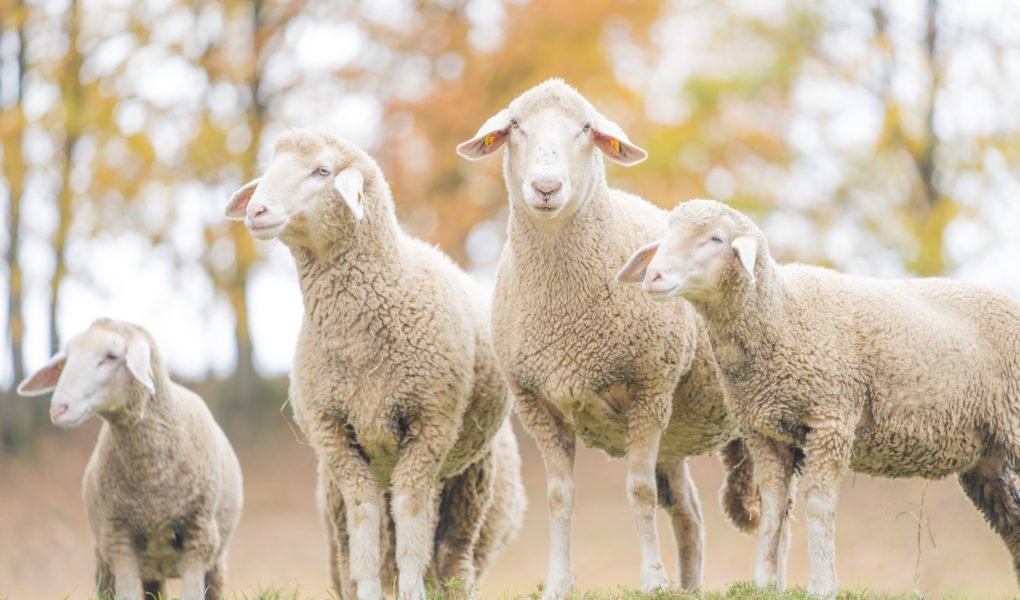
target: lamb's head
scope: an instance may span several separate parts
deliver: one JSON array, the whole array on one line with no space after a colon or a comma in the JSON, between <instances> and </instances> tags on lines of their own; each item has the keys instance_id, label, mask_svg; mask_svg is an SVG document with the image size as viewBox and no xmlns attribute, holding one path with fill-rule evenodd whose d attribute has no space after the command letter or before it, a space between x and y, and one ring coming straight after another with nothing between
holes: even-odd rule
<instances>
[{"instance_id":1,"label":"lamb's head","mask_svg":"<svg viewBox=\"0 0 1020 600\"><path fill-rule=\"evenodd\" d=\"M523 202L527 210L538 217L551 219L561 214L573 214L594 182L604 182L604 169L599 153L623 165L635 164L647 158L647 153L630 142L620 127L600 114L580 93L559 79L551 79L524 93L485 123L474 138L459 145L456 149L461 156L473 160L484 158L506 144L504 171L512 202Z\"/></svg>"},{"instance_id":2,"label":"lamb's head","mask_svg":"<svg viewBox=\"0 0 1020 600\"><path fill-rule=\"evenodd\" d=\"M51 421L58 426L69 427L77 426L96 414L104 415L116 412L140 391L144 396L156 393L152 366L153 354L150 338L141 328L125 323L102 319L95 322L87 329L69 340L66 351L57 353L40 369L20 383L16 391L23 396L37 396L52 391L50 414Z\"/></svg>"},{"instance_id":3,"label":"lamb's head","mask_svg":"<svg viewBox=\"0 0 1020 600\"><path fill-rule=\"evenodd\" d=\"M233 194L225 210L227 218L243 221L253 236L265 240L279 238L287 244L308 245L328 227L351 227L365 217L366 207L363 201L367 185L376 185L381 176L378 166L365 152L350 142L342 141L326 133L304 130L293 130L284 134L276 141L273 158L264 174L243 186Z\"/></svg>"},{"instance_id":4,"label":"lamb's head","mask_svg":"<svg viewBox=\"0 0 1020 600\"><path fill-rule=\"evenodd\" d=\"M767 257L767 247L764 236L749 218L728 206L709 200L693 200L679 205L670 215L669 225L664 239L646 245L635 253L617 275L618 282L627 283L641 283L643 291L652 299L664 301L679 296L694 302L711 304L737 289L752 289L756 283L757 265Z\"/></svg>"}]
</instances>

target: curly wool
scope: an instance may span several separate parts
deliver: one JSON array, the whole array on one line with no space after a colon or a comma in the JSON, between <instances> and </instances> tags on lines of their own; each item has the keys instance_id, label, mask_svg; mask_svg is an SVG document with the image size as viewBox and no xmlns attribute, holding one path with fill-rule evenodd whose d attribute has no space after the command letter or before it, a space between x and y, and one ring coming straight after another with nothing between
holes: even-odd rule
<instances>
[{"instance_id":1,"label":"curly wool","mask_svg":"<svg viewBox=\"0 0 1020 600\"><path fill-rule=\"evenodd\" d=\"M92 325L125 334L146 336L150 344L152 377L156 391L153 395L136 383L125 406L114 414L103 414L104 422L83 478L83 492L90 525L96 539L97 583L100 594L113 595L115 583L111 566L118 556L136 555L146 594L161 594L165 579L179 577L178 567L183 556L198 558L206 567L206 598L221 599L225 582L227 547L240 518L243 501L242 478L239 462L226 436L215 421L204 401L191 391L171 381L154 340L147 330L133 324L103 319Z\"/></svg>"},{"instance_id":2,"label":"curly wool","mask_svg":"<svg viewBox=\"0 0 1020 600\"><path fill-rule=\"evenodd\" d=\"M1020 302L982 287L944 279L883 280L845 275L827 269L796 264L779 265L771 258L764 234L748 217L720 203L694 200L677 207L671 221L693 229L725 222L735 235L752 237L759 247L752 280L735 267L721 276L716 301L694 302L707 323L732 404L731 411L748 431L783 445L807 449L805 471L809 495L816 481L838 478L842 468L884 477L919 477L935 479L958 473L961 486L1008 546L1020 577L1020 496L1015 488L1013 468L1020 463L1020 332Z\"/></svg>"},{"instance_id":3,"label":"curly wool","mask_svg":"<svg viewBox=\"0 0 1020 600\"><path fill-rule=\"evenodd\" d=\"M394 476L406 487L442 485L437 503L466 517L451 527L436 528L438 578L461 578L471 585L518 530L525 506L522 493L494 494L494 490L521 490L519 460L509 425L510 398L494 362L487 319L487 301L471 281L444 253L403 233L397 225L391 193L377 164L364 151L322 133L302 131L289 133L277 142L277 151L309 152L328 144L340 153L343 169L355 165L364 175L364 219L358 221L335 197L317 203L313 217L296 226L314 227L321 254L306 246L291 245L305 302L305 311L291 376L290 397L296 419L320 458L320 503L329 522L335 582L342 597L353 595L353 584L347 580L347 535L342 494L334 486L364 487L365 474L335 457L352 449L369 468L380 491L394 490ZM440 469L407 465L398 475L395 471L409 444L425 444ZM383 548L384 574L396 572L391 548ZM479 535L494 539L481 550ZM383 500L388 508L393 501L388 492ZM482 485L467 485L475 477Z\"/></svg>"}]
</instances>

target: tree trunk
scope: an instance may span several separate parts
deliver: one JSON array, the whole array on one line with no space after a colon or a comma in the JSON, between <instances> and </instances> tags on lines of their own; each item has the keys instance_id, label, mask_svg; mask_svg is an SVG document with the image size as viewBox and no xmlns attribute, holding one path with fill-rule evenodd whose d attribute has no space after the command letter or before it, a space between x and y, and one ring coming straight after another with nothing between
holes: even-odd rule
<instances>
[{"instance_id":1,"label":"tree trunk","mask_svg":"<svg viewBox=\"0 0 1020 600\"><path fill-rule=\"evenodd\" d=\"M0 447L5 451L17 450L25 447L31 439L34 422L33 415L36 411L31 401L15 397L13 389L25 376L24 358L23 354L24 324L22 307L23 277L20 261L21 204L23 200L25 178L27 166L24 161L22 148L25 124L22 102L27 61L24 18L25 8L23 3L18 3L18 8L15 12L15 25L19 42L17 57L18 76L15 82L17 89L15 106L0 112L0 138L3 144L3 173L8 189L7 251L6 262L8 277L8 313L9 349L12 359L13 386L8 398L4 398L4 408L0 412Z\"/></svg>"},{"instance_id":2,"label":"tree trunk","mask_svg":"<svg viewBox=\"0 0 1020 600\"><path fill-rule=\"evenodd\" d=\"M78 45L78 0L71 0L68 16L68 30L69 46L65 61L61 83L62 104L64 112L63 164L61 170L61 178L57 198L58 221L52 240L55 258L55 268L50 280L50 301L48 313L48 320L50 335L50 354L56 353L60 346L59 332L57 327L61 293L60 288L66 273L66 247L72 219L72 207L73 195L70 183L74 149L81 134L81 115L83 96L79 74L83 60Z\"/></svg>"},{"instance_id":3,"label":"tree trunk","mask_svg":"<svg viewBox=\"0 0 1020 600\"><path fill-rule=\"evenodd\" d=\"M236 399L241 404L251 403L256 392L257 374L255 370L253 355L254 350L250 329L250 317L248 308L247 285L251 269L256 259L256 248L252 238L240 222L231 225L231 236L235 249L235 261L236 269L226 289L236 316L236 340L237 366L234 374ZM253 174L257 164L265 118L266 108L259 96L264 58L263 53L266 36L264 29L262 0L255 0L252 4L252 17L251 73L248 84L252 100L248 112L248 125L252 135L249 148L242 166L247 175Z\"/></svg>"}]
</instances>

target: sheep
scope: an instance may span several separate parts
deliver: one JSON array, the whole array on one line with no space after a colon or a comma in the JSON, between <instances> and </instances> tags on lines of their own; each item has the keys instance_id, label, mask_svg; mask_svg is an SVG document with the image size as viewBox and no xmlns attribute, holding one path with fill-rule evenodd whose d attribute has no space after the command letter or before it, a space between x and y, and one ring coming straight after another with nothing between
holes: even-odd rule
<instances>
[{"instance_id":1,"label":"sheep","mask_svg":"<svg viewBox=\"0 0 1020 600\"><path fill-rule=\"evenodd\" d=\"M227 438L200 397L170 380L152 335L138 325L101 318L69 340L66 352L59 353L17 387L19 395L36 396L53 391L50 413L51 422L61 427L75 427L97 414L104 422L83 476L83 495L95 543L98 596L120 600L151 598L164 593L164 580L179 577L182 581L181 600L222 599L227 572L227 547L240 519L243 500L242 477L239 462Z\"/></svg>"},{"instance_id":2,"label":"sheep","mask_svg":"<svg viewBox=\"0 0 1020 600\"><path fill-rule=\"evenodd\" d=\"M555 78L528 90L482 125L475 137L457 146L461 157L478 161L505 146L503 169L509 197L508 241L499 262L492 316L495 349L503 374L509 382L521 421L540 448L546 469L550 530L549 564L542 598L567 598L573 589L570 555L570 537L574 500L573 465L576 437L614 457L628 456L627 493L638 528L641 590L648 591L668 586L655 525L656 500L669 512L678 549L679 580L685 588L698 588L702 582L704 533L700 504L684 458L712 450L733 439L735 431L727 415L707 335L690 305L667 307L641 301L639 292L614 285L613 274L636 244L662 232L663 211L636 196L608 187L602 156L628 166L644 160L646 152L630 142L619 126L600 114L579 92ZM752 485L749 461L735 459L724 504L739 527L754 529L758 500ZM743 454L739 440L731 450L731 457ZM671 323L666 336L661 335L661 321ZM635 306L639 316L626 315Z\"/></svg>"},{"instance_id":3,"label":"sheep","mask_svg":"<svg viewBox=\"0 0 1020 600\"><path fill-rule=\"evenodd\" d=\"M397 224L393 199L382 172L373 159L359 147L322 132L295 129L276 140L274 157L264 175L237 190L226 208L227 217L242 220L257 239L280 239L294 256L305 304L289 392L295 419L317 453L320 467L319 503L328 522L334 585L341 596L372 600L383 596L383 572L396 574L400 598L423 598L426 569L432 560L439 581L460 580L468 590L520 527L525 505L517 447L508 422L511 400L492 355L486 300L471 279L440 251L404 233ZM391 517L394 541L389 549L380 544L388 524Z\"/></svg>"},{"instance_id":4,"label":"sheep","mask_svg":"<svg viewBox=\"0 0 1020 600\"><path fill-rule=\"evenodd\" d=\"M679 296L694 305L706 322L728 393L731 411L747 431L763 503L754 581L761 586L777 580L784 524L793 471L798 469L806 508L810 570L808 591L824 597L837 594L834 533L838 484L848 469L877 476L940 478L956 473L961 487L1010 550L1015 571L1020 575L1020 499L1014 479L1020 451L1020 303L1000 293L969 284L938 278L883 280L850 276L814 266L776 264L770 255L765 235L748 217L720 203L702 200L683 203L671 214L666 237L640 250L620 271L621 282L641 283L646 295L659 301Z\"/></svg>"}]
</instances>

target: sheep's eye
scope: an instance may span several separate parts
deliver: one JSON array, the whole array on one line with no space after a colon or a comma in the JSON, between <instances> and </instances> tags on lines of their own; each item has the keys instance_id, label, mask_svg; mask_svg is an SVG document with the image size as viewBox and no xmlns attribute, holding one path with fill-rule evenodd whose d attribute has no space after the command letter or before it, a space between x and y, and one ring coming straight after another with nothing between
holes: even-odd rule
<instances>
[{"instance_id":1,"label":"sheep's eye","mask_svg":"<svg viewBox=\"0 0 1020 600\"><path fill-rule=\"evenodd\" d=\"M511 118L510 121L510 127L514 129L518 129L519 125L518 121L515 118Z\"/></svg>"},{"instance_id":2,"label":"sheep's eye","mask_svg":"<svg viewBox=\"0 0 1020 600\"><path fill-rule=\"evenodd\" d=\"M582 131L585 133L589 132L591 129L591 125L590 123L586 123L584 126Z\"/></svg>"},{"instance_id":3,"label":"sheep's eye","mask_svg":"<svg viewBox=\"0 0 1020 600\"><path fill-rule=\"evenodd\" d=\"M328 168L323 166L319 166L314 170L312 174L317 176L324 177L328 176L332 173Z\"/></svg>"},{"instance_id":4,"label":"sheep's eye","mask_svg":"<svg viewBox=\"0 0 1020 600\"><path fill-rule=\"evenodd\" d=\"M107 352L105 356L104 357L102 362L106 362L119 360L120 356L117 354L111 351L112 352Z\"/></svg>"},{"instance_id":5,"label":"sheep's eye","mask_svg":"<svg viewBox=\"0 0 1020 600\"><path fill-rule=\"evenodd\" d=\"M721 243L723 242L723 239L718 235L714 235L710 238L712 242Z\"/></svg>"}]
</instances>

